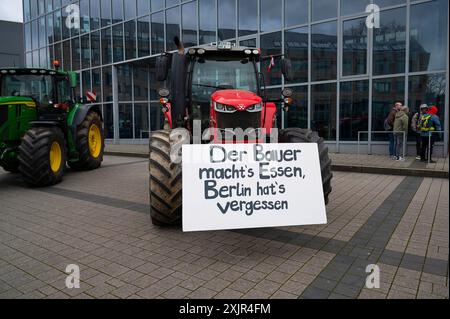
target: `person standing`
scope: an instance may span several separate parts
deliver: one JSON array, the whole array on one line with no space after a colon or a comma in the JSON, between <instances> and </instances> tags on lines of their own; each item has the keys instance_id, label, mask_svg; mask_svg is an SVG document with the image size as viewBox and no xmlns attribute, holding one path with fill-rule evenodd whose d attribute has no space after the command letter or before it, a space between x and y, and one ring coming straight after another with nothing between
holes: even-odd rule
<instances>
[{"instance_id":1,"label":"person standing","mask_svg":"<svg viewBox=\"0 0 450 319\"><path fill-rule=\"evenodd\" d=\"M395 159L398 161L405 161L405 158L403 157L404 151L404 147L405 137L408 132L409 124L409 107L403 106L396 114L394 124L393 132L396 139L396 146Z\"/></svg>"},{"instance_id":2,"label":"person standing","mask_svg":"<svg viewBox=\"0 0 450 319\"><path fill-rule=\"evenodd\" d=\"M429 108L427 104L422 104L420 107L418 112L414 114L414 115L411 122L411 128L415 135L416 143L416 155L417 155L416 159L419 160L421 159L421 147L422 143L420 126L420 122L423 115L427 113Z\"/></svg>"},{"instance_id":3,"label":"person standing","mask_svg":"<svg viewBox=\"0 0 450 319\"><path fill-rule=\"evenodd\" d=\"M433 132L441 131L442 127L438 115L437 117L438 109L435 105L429 108L427 113L422 116L420 124L421 136L422 141L421 156L421 161L423 162L436 163L432 159L433 149L434 143L437 137ZM428 155L430 156L428 159Z\"/></svg>"},{"instance_id":4,"label":"person standing","mask_svg":"<svg viewBox=\"0 0 450 319\"><path fill-rule=\"evenodd\" d=\"M396 154L396 139L393 132L394 124L396 115L399 110L403 107L403 103L399 102L396 102L393 108L385 120L384 125L385 130L391 132L388 134L389 138L389 153L391 158L396 159L395 152Z\"/></svg>"}]
</instances>

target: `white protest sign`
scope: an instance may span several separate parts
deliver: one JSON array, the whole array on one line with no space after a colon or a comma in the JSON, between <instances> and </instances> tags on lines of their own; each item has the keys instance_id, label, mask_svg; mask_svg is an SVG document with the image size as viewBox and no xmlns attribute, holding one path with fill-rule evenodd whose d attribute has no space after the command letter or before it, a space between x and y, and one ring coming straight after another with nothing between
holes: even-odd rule
<instances>
[{"instance_id":1,"label":"white protest sign","mask_svg":"<svg viewBox=\"0 0 450 319\"><path fill-rule=\"evenodd\" d=\"M317 144L228 144L224 145L184 145L182 150L183 174L183 228L184 232L195 231L220 230L326 224L327 220L318 149Z\"/></svg>"}]
</instances>

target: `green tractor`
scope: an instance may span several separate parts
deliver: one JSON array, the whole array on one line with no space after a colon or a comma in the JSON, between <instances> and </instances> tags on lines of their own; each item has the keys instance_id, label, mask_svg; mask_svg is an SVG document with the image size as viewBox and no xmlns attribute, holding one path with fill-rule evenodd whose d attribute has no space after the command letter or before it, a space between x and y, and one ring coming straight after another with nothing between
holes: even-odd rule
<instances>
[{"instance_id":1,"label":"green tractor","mask_svg":"<svg viewBox=\"0 0 450 319\"><path fill-rule=\"evenodd\" d=\"M53 185L61 182L66 168L66 163L73 169L79 171L93 170L100 167L103 160L104 144L103 121L100 108L80 99L74 101L75 88L78 84L78 75L73 72L65 72L60 70L42 69L34 69L2 68L0 72L0 167L11 173L20 173L27 184L34 187L43 187Z\"/></svg>"}]
</instances>

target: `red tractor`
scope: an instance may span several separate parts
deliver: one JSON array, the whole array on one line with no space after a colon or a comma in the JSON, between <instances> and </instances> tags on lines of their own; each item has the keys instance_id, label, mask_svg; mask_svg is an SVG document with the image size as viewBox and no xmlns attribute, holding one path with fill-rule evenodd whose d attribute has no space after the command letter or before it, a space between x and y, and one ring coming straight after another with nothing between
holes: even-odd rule
<instances>
[{"instance_id":1,"label":"red tractor","mask_svg":"<svg viewBox=\"0 0 450 319\"><path fill-rule=\"evenodd\" d=\"M173 160L173 146L180 141L173 134L174 130L181 128L185 129L193 136L195 123L201 123L201 128L208 131L206 141L194 136L190 138L190 143L259 143L270 142L273 129L276 125L277 102L286 107L292 103L292 90L285 88L278 99L267 99L263 75L258 70L258 63L265 58L261 58L261 51L257 49L238 47L230 43L220 43L190 49L186 52L179 40L175 39L178 49L176 53L165 53L158 58L156 65L157 80L168 84L159 90L160 100L165 118L165 130L153 132L150 138L150 211L153 224L160 226L179 224L182 219L182 164ZM278 130L278 143L317 143L319 148L324 194L326 204L331 190L331 161L328 154L328 149L317 133L307 129L295 128ZM291 75L290 60L282 59L282 74L288 81Z\"/></svg>"}]
</instances>

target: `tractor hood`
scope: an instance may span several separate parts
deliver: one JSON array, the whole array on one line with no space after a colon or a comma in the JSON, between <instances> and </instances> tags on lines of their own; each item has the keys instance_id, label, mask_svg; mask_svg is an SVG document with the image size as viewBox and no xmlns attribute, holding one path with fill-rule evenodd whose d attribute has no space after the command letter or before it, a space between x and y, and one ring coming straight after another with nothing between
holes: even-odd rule
<instances>
[{"instance_id":1,"label":"tractor hood","mask_svg":"<svg viewBox=\"0 0 450 319\"><path fill-rule=\"evenodd\" d=\"M35 106L35 102L32 98L28 97L22 97L18 96L20 97L0 97L0 106L4 105L19 104L26 104L30 106Z\"/></svg>"},{"instance_id":2,"label":"tractor hood","mask_svg":"<svg viewBox=\"0 0 450 319\"><path fill-rule=\"evenodd\" d=\"M213 102L235 107L237 110L242 111L246 110L249 107L262 102L262 98L256 94L252 92L243 90L220 90L213 93L211 98Z\"/></svg>"}]
</instances>

